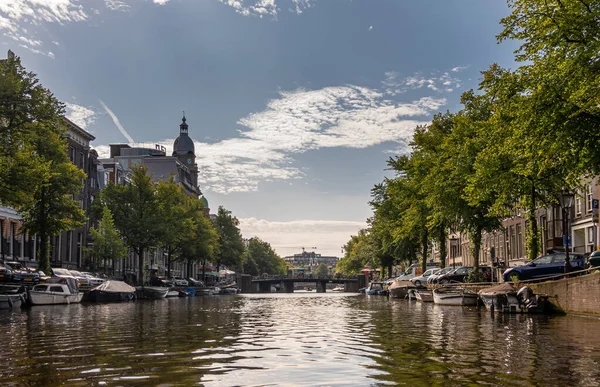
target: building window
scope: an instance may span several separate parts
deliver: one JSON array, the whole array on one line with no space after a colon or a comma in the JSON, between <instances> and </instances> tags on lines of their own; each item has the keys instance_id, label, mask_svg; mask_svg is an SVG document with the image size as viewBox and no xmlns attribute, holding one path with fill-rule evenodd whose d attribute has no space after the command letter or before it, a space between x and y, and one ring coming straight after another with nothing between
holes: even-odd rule
<instances>
[{"instance_id":1,"label":"building window","mask_svg":"<svg viewBox=\"0 0 600 387\"><path fill-rule=\"evenodd\" d=\"M582 198L578 196L577 196L575 200L575 211L576 215L581 215L582 211Z\"/></svg>"},{"instance_id":2,"label":"building window","mask_svg":"<svg viewBox=\"0 0 600 387\"><path fill-rule=\"evenodd\" d=\"M78 263L78 265L81 261L82 240L82 233L78 233L77 246L76 255L76 259Z\"/></svg>"},{"instance_id":3,"label":"building window","mask_svg":"<svg viewBox=\"0 0 600 387\"><path fill-rule=\"evenodd\" d=\"M523 256L523 240L522 235L521 224L517 224L516 227L517 241L516 245L517 253L518 258Z\"/></svg>"},{"instance_id":4,"label":"building window","mask_svg":"<svg viewBox=\"0 0 600 387\"><path fill-rule=\"evenodd\" d=\"M85 157L83 152L80 152L80 156L79 165L80 169L85 170L84 168L85 166Z\"/></svg>"},{"instance_id":5,"label":"building window","mask_svg":"<svg viewBox=\"0 0 600 387\"><path fill-rule=\"evenodd\" d=\"M75 164L75 148L73 147L69 147L69 158L71 162Z\"/></svg>"},{"instance_id":6,"label":"building window","mask_svg":"<svg viewBox=\"0 0 600 387\"><path fill-rule=\"evenodd\" d=\"M587 213L592 212L592 207L593 189L591 184L586 187L587 189L587 194L586 192L587 199L586 203Z\"/></svg>"}]
</instances>

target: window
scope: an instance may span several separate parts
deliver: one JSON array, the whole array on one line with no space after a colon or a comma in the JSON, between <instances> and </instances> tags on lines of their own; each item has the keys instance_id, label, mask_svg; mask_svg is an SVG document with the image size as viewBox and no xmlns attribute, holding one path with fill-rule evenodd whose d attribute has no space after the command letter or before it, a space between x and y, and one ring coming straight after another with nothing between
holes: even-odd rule
<instances>
[{"instance_id":1,"label":"window","mask_svg":"<svg viewBox=\"0 0 600 387\"><path fill-rule=\"evenodd\" d=\"M587 198L586 209L587 207L587 212L592 212L592 208L593 190L592 186L591 184L587 186L587 192L586 194Z\"/></svg>"},{"instance_id":2,"label":"window","mask_svg":"<svg viewBox=\"0 0 600 387\"><path fill-rule=\"evenodd\" d=\"M67 233L66 248L66 261L71 261L72 234L72 231L68 231Z\"/></svg>"},{"instance_id":3,"label":"window","mask_svg":"<svg viewBox=\"0 0 600 387\"><path fill-rule=\"evenodd\" d=\"M582 211L582 201L581 197L577 196L575 200L575 211L576 215L581 215Z\"/></svg>"},{"instance_id":4,"label":"window","mask_svg":"<svg viewBox=\"0 0 600 387\"><path fill-rule=\"evenodd\" d=\"M82 242L82 233L78 233L77 242L76 259L79 264L81 258Z\"/></svg>"},{"instance_id":5,"label":"window","mask_svg":"<svg viewBox=\"0 0 600 387\"><path fill-rule=\"evenodd\" d=\"M55 292L64 293L63 288L60 286L51 286L50 289L51 292Z\"/></svg>"},{"instance_id":6,"label":"window","mask_svg":"<svg viewBox=\"0 0 600 387\"><path fill-rule=\"evenodd\" d=\"M69 158L72 163L75 163L75 148L73 147L69 147Z\"/></svg>"},{"instance_id":7,"label":"window","mask_svg":"<svg viewBox=\"0 0 600 387\"><path fill-rule=\"evenodd\" d=\"M83 170L84 170L85 164L85 157L83 152L80 152L79 168Z\"/></svg>"},{"instance_id":8,"label":"window","mask_svg":"<svg viewBox=\"0 0 600 387\"><path fill-rule=\"evenodd\" d=\"M515 231L514 226L510 226L510 257L511 259L515 258L516 253L517 251L516 246Z\"/></svg>"},{"instance_id":9,"label":"window","mask_svg":"<svg viewBox=\"0 0 600 387\"><path fill-rule=\"evenodd\" d=\"M532 263L534 263L537 265L549 264L552 263L553 257L552 255L546 255L548 256L543 256L532 261ZM564 259L564 254L563 256L563 261Z\"/></svg>"},{"instance_id":10,"label":"window","mask_svg":"<svg viewBox=\"0 0 600 387\"><path fill-rule=\"evenodd\" d=\"M517 251L517 255L518 257L522 257L523 255L523 240L522 235L521 224L517 224L516 227L517 239L517 243L516 247Z\"/></svg>"}]
</instances>

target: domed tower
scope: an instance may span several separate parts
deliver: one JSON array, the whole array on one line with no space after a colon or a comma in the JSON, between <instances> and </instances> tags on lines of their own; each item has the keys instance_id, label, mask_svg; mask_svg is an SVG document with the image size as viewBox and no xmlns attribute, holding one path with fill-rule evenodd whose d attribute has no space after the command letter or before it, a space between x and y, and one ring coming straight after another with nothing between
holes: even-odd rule
<instances>
[{"instance_id":1,"label":"domed tower","mask_svg":"<svg viewBox=\"0 0 600 387\"><path fill-rule=\"evenodd\" d=\"M186 122L185 111L180 126L180 134L176 139L173 146L173 156L177 157L190 171L194 186L198 186L198 170L196 162L194 141L189 137L188 130L188 126Z\"/></svg>"}]
</instances>

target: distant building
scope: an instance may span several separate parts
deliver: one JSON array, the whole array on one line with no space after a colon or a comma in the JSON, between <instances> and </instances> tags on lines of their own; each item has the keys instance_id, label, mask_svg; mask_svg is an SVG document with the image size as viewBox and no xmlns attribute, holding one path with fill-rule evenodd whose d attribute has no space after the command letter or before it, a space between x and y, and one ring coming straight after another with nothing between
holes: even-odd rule
<instances>
[{"instance_id":1,"label":"distant building","mask_svg":"<svg viewBox=\"0 0 600 387\"><path fill-rule=\"evenodd\" d=\"M294 267L311 269L311 271L322 263L333 269L336 265L340 258L333 256L323 256L319 253L304 251L300 253L295 254L292 256L288 256L284 257L285 261L293 265Z\"/></svg>"}]
</instances>

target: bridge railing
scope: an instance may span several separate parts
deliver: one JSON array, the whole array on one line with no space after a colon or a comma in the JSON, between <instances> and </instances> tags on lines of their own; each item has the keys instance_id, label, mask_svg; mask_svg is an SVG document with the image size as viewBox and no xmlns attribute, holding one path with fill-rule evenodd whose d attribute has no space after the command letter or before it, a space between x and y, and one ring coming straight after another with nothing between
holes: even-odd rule
<instances>
[{"instance_id":1,"label":"bridge railing","mask_svg":"<svg viewBox=\"0 0 600 387\"><path fill-rule=\"evenodd\" d=\"M295 276L281 275L268 275L264 274L259 276L253 276L252 279L253 281L266 280L287 280L291 279L306 280L350 280L359 278L356 275L343 277L338 276L334 275L326 275L304 274Z\"/></svg>"}]
</instances>

